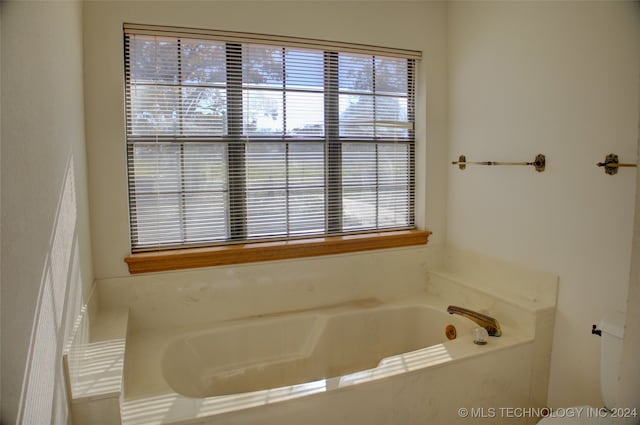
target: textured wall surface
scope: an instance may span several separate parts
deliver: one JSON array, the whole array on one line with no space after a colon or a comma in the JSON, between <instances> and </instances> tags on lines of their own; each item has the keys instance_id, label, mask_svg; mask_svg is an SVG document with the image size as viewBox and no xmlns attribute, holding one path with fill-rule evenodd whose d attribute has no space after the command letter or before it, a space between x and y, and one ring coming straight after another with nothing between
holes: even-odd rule
<instances>
[{"instance_id":1,"label":"textured wall surface","mask_svg":"<svg viewBox=\"0 0 640 425\"><path fill-rule=\"evenodd\" d=\"M545 153L548 163L544 174L527 167L469 167L463 172L452 166L449 172L449 190L447 236L450 244L557 274L560 278L548 400L553 407L586 404L601 405L599 386L599 339L590 335L590 328L608 311L626 309L635 191L636 169L623 169L617 176L608 176L594 164L615 151L623 162L637 162L640 49L640 8L637 2L451 2L449 12L450 158L464 153L469 161L532 161L537 153Z\"/></svg>"},{"instance_id":2,"label":"textured wall surface","mask_svg":"<svg viewBox=\"0 0 640 425\"><path fill-rule=\"evenodd\" d=\"M1 166L2 282L1 330L2 362L2 423L6 425L18 424L67 424L68 416L61 355L65 340L86 294L93 281L88 220L88 205L84 132L82 52L82 5L78 2L9 2L2 3L2 100L1 104L2 138Z\"/></svg>"}]
</instances>

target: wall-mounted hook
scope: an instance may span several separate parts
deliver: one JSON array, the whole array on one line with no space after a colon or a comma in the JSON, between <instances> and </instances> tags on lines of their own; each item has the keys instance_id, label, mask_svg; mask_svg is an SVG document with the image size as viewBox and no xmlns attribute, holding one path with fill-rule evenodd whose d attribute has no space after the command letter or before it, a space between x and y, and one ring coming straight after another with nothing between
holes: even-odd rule
<instances>
[{"instance_id":1,"label":"wall-mounted hook","mask_svg":"<svg viewBox=\"0 0 640 425\"><path fill-rule=\"evenodd\" d=\"M591 333L594 335L600 336L602 335L602 331L599 329L598 329L596 324L593 324L592 327Z\"/></svg>"}]
</instances>

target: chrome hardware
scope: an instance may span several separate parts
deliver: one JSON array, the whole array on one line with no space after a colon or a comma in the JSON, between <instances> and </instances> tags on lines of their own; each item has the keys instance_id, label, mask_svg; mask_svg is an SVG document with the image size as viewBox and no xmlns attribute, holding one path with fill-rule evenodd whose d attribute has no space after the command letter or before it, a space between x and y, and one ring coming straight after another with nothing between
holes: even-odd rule
<instances>
[{"instance_id":1,"label":"chrome hardware","mask_svg":"<svg viewBox=\"0 0 640 425\"><path fill-rule=\"evenodd\" d=\"M486 345L487 343L488 333L486 329L482 327L478 327L473 330L474 339L473 340L474 344L479 345Z\"/></svg>"}]
</instances>

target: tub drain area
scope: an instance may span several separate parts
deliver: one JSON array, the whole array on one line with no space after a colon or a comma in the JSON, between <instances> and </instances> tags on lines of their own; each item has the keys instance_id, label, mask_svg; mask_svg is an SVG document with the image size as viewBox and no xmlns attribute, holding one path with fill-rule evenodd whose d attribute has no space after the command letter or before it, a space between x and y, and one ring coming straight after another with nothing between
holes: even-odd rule
<instances>
[{"instance_id":1,"label":"tub drain area","mask_svg":"<svg viewBox=\"0 0 640 425\"><path fill-rule=\"evenodd\" d=\"M445 334L448 340L451 340L456 339L457 335L457 331L454 325L448 324L445 329Z\"/></svg>"}]
</instances>

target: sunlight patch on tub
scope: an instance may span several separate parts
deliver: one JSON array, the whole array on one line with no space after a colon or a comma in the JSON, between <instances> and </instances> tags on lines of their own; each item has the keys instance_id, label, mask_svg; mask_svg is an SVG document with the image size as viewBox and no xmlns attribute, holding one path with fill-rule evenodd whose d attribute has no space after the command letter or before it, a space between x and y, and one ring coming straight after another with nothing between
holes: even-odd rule
<instances>
[{"instance_id":1,"label":"sunlight patch on tub","mask_svg":"<svg viewBox=\"0 0 640 425\"><path fill-rule=\"evenodd\" d=\"M439 344L410 352L392 356L382 359L376 368L366 370L357 372L340 377L339 386L342 387L359 384L365 382L384 378L435 365L450 361L452 358L446 347L442 344Z\"/></svg>"},{"instance_id":2,"label":"sunlight patch on tub","mask_svg":"<svg viewBox=\"0 0 640 425\"><path fill-rule=\"evenodd\" d=\"M301 397L317 393L324 392L327 390L326 379L294 385L271 389L232 395L204 398L198 415L206 415L223 413L240 409L264 405Z\"/></svg>"},{"instance_id":3,"label":"sunlight patch on tub","mask_svg":"<svg viewBox=\"0 0 640 425\"><path fill-rule=\"evenodd\" d=\"M76 347L71 347L68 353L70 367L70 377L74 398L89 397L97 395L103 396L108 393L117 393L121 391L122 379L122 370L124 366L124 355L125 340L120 338L111 340L82 344Z\"/></svg>"},{"instance_id":4,"label":"sunlight patch on tub","mask_svg":"<svg viewBox=\"0 0 640 425\"><path fill-rule=\"evenodd\" d=\"M203 399L189 398L173 394L124 401L122 410L123 424L128 425L157 425L187 418L199 418L260 406L327 391L325 379L302 384L266 390L237 394L204 398Z\"/></svg>"},{"instance_id":5,"label":"sunlight patch on tub","mask_svg":"<svg viewBox=\"0 0 640 425\"><path fill-rule=\"evenodd\" d=\"M130 425L154 425L161 424L166 419L169 412L174 409L176 402L179 397L175 394L170 394L166 395L147 397L141 399L124 401L122 404L122 416L123 424Z\"/></svg>"}]
</instances>

